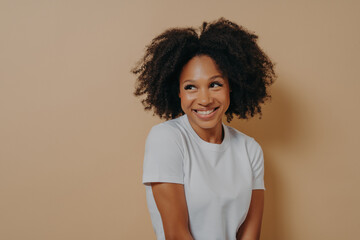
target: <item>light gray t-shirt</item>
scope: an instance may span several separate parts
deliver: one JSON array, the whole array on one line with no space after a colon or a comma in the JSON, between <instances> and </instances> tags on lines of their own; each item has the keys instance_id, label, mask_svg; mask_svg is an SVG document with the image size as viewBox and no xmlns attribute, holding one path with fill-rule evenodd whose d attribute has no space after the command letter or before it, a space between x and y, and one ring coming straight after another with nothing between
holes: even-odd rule
<instances>
[{"instance_id":1,"label":"light gray t-shirt","mask_svg":"<svg viewBox=\"0 0 360 240\"><path fill-rule=\"evenodd\" d=\"M236 232L245 219L248 211L253 189L265 189L263 179L264 171L262 150L259 144L252 138L230 127L223 124L224 138L221 144L215 144L204 141L198 136L189 123L187 115L158 124L151 129L146 142L142 181L145 185L147 202L154 230L158 240L165 240L164 232L161 217L154 199L150 182L166 182L183 184L188 208L190 231L195 240L236 240Z\"/></svg>"}]
</instances>

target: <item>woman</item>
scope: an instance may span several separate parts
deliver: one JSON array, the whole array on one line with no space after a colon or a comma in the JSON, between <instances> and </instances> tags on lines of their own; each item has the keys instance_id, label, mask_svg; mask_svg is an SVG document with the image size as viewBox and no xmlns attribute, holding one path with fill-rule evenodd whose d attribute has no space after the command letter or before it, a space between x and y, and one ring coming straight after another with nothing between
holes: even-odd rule
<instances>
[{"instance_id":1,"label":"woman","mask_svg":"<svg viewBox=\"0 0 360 240\"><path fill-rule=\"evenodd\" d=\"M222 18L209 24L204 21L199 34L192 28L171 28L155 38L147 48L145 56L132 71L138 75L135 96L144 96L142 102L147 110L153 110L156 115L169 121L157 125L152 128L146 141L143 171L143 182L146 188L147 201L154 230L158 239L232 240L247 239L259 239L264 202L263 161L262 149L254 139L222 123L222 119L226 114L227 122L231 121L234 115L245 120L261 112L260 104L270 97L267 91L268 86L273 83L275 76L272 63L256 43L257 36L232 22Z\"/></svg>"}]
</instances>

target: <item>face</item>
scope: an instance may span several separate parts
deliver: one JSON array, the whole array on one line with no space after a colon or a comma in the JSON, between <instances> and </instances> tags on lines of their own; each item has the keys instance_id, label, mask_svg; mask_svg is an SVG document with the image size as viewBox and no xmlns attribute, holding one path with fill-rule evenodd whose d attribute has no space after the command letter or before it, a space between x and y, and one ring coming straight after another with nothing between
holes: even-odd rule
<instances>
[{"instance_id":1,"label":"face","mask_svg":"<svg viewBox=\"0 0 360 240\"><path fill-rule=\"evenodd\" d=\"M215 131L221 129L222 119L230 103L230 98L229 94L230 90L229 86L228 79L224 77L213 59L205 55L193 57L184 67L180 75L179 83L180 87L179 96L181 100L181 107L185 114L187 114L189 121L192 126L197 133L215 130Z\"/></svg>"}]
</instances>

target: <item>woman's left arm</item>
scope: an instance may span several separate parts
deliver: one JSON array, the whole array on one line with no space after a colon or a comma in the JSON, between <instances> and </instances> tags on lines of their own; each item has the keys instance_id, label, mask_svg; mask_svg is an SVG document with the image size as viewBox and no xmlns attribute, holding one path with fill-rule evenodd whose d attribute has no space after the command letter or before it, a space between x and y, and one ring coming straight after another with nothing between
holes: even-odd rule
<instances>
[{"instance_id":1,"label":"woman's left arm","mask_svg":"<svg viewBox=\"0 0 360 240\"><path fill-rule=\"evenodd\" d=\"M257 190L252 190L252 194L251 201L247 216L245 220L241 226L240 227L237 233L237 240L259 240L260 238L261 227L264 205L264 190L260 189L255 189Z\"/></svg>"}]
</instances>

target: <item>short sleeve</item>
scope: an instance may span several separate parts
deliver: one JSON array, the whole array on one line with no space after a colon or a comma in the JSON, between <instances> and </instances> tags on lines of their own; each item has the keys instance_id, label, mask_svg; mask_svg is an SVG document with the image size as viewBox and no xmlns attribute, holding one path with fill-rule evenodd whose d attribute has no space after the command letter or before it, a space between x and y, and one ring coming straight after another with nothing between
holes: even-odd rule
<instances>
[{"instance_id":1,"label":"short sleeve","mask_svg":"<svg viewBox=\"0 0 360 240\"><path fill-rule=\"evenodd\" d=\"M143 165L143 171L142 184L148 185L152 182L164 182L184 184L183 161L183 153L180 134L174 127L163 124L159 124L152 128L147 138L145 148L145 153Z\"/></svg>"},{"instance_id":2,"label":"short sleeve","mask_svg":"<svg viewBox=\"0 0 360 240\"><path fill-rule=\"evenodd\" d=\"M252 189L265 189L264 180L264 159L263 152L261 146L255 141L257 140L252 139L252 142L249 147L249 151L251 159L250 158L253 178Z\"/></svg>"}]
</instances>

